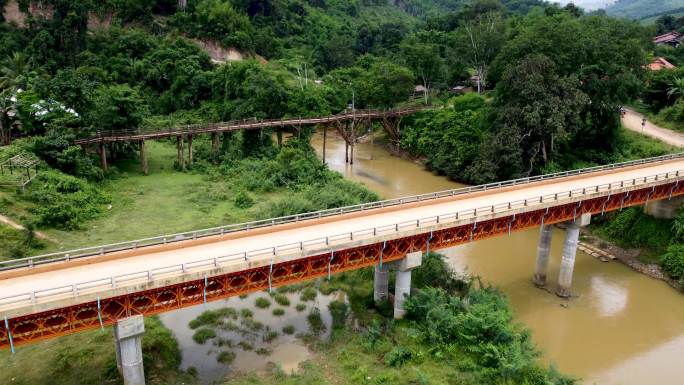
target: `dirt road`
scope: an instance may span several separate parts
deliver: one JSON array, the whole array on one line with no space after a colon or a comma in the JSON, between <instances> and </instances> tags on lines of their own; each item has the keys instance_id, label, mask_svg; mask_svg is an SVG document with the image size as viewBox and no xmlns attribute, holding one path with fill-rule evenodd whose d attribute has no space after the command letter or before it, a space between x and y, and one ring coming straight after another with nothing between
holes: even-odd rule
<instances>
[{"instance_id":1,"label":"dirt road","mask_svg":"<svg viewBox=\"0 0 684 385\"><path fill-rule=\"evenodd\" d=\"M657 126L649 121L642 127L643 115L627 108L625 115L622 119L623 126L628 129L654 138L671 145L676 146L681 148L684 147L684 134L679 132Z\"/></svg>"}]
</instances>

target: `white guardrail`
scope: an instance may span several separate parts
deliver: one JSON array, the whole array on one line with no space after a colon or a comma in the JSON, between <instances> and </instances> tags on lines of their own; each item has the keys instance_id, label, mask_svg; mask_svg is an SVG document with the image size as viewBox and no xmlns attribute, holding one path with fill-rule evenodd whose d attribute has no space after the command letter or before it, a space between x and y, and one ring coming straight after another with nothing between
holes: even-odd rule
<instances>
[{"instance_id":1,"label":"white guardrail","mask_svg":"<svg viewBox=\"0 0 684 385\"><path fill-rule=\"evenodd\" d=\"M313 246L320 248L351 240L359 240L398 233L409 228L413 229L474 218L482 214L498 214L532 205L539 205L569 198L577 198L587 195L667 180L679 180L684 174L684 169L666 173L598 185L557 193L424 218L283 245L179 264L48 289L3 297L0 297L0 306L14 304L20 302L35 302L40 299L70 293L76 295L81 291L102 287L115 288L127 282L152 279L161 275L184 273L201 268L218 267L228 262L249 261L254 258L274 257L282 253L298 250L302 251ZM36 266L42 264L69 260L118 251L136 249L141 247L164 244L270 226L367 210L435 199L559 178L667 160L683 158L684 152L659 157L583 169L458 189L412 196L302 214L207 229L113 244L0 262L0 271Z\"/></svg>"}]
</instances>

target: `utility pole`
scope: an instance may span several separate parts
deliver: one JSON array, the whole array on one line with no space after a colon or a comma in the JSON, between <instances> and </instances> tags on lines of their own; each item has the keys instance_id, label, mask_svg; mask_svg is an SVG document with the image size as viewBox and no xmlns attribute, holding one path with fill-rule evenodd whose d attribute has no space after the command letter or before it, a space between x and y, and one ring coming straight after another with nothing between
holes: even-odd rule
<instances>
[{"instance_id":1,"label":"utility pole","mask_svg":"<svg viewBox=\"0 0 684 385\"><path fill-rule=\"evenodd\" d=\"M355 136L355 93L353 87L352 90L352 112L351 133L351 148L350 161L350 165L353 165L353 155Z\"/></svg>"}]
</instances>

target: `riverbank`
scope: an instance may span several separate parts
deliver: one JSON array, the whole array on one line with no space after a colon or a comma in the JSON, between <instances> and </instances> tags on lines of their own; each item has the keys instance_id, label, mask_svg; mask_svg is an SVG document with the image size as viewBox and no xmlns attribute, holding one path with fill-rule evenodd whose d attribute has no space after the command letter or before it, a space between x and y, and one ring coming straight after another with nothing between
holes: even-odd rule
<instances>
[{"instance_id":1,"label":"riverbank","mask_svg":"<svg viewBox=\"0 0 684 385\"><path fill-rule=\"evenodd\" d=\"M653 262L647 262L640 259L643 250L639 248L627 248L621 247L611 241L596 235L592 233L591 229L583 229L581 240L606 253L614 257L618 261L636 272L640 273L652 278L665 282L673 288L679 291L684 291L684 288L679 281L668 276L663 270L662 266Z\"/></svg>"}]
</instances>

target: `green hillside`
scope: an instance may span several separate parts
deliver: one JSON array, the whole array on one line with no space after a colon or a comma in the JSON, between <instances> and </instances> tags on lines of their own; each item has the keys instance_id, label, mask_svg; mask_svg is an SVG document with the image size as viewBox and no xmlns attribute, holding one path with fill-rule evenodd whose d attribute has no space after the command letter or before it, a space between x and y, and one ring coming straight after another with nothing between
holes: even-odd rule
<instances>
[{"instance_id":1,"label":"green hillside","mask_svg":"<svg viewBox=\"0 0 684 385\"><path fill-rule=\"evenodd\" d=\"M684 7L684 0L619 0L612 5L606 8L606 12L612 16L633 19L643 19L678 9Z\"/></svg>"}]
</instances>

